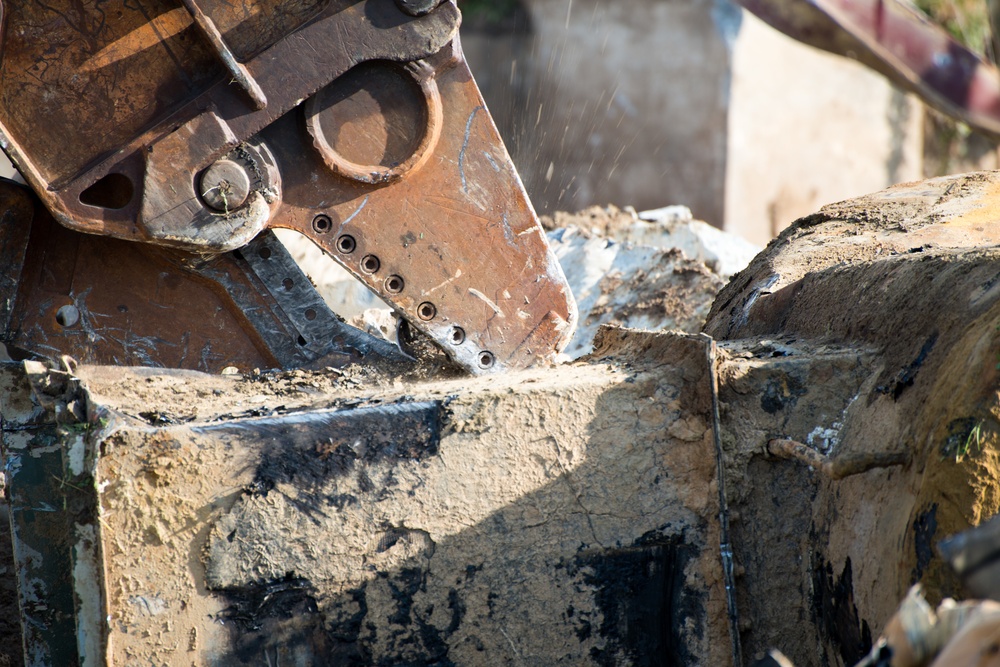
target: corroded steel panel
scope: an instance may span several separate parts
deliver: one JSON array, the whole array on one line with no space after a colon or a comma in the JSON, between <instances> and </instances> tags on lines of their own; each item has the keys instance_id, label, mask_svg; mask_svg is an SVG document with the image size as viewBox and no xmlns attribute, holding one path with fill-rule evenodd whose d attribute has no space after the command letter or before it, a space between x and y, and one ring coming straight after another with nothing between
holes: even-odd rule
<instances>
[{"instance_id":1,"label":"corroded steel panel","mask_svg":"<svg viewBox=\"0 0 1000 667\"><path fill-rule=\"evenodd\" d=\"M569 340L577 318L572 296L465 62L458 39L460 16L455 2L410 4L388 0L262 0L253 4L187 0L182 5L78 3L51 6L20 0L5 7L4 52L0 75L5 103L0 118L3 147L58 223L76 231L191 252L190 262L243 247L271 227L289 227L304 233L386 301L409 325L432 339L452 361L477 375L550 362ZM302 365L293 356L276 360L284 367ZM173 357L148 356L151 362L174 365ZM37 38L44 26L52 28L46 39ZM129 282L143 283L139 268ZM38 338L38 351L51 344Z\"/></svg>"}]
</instances>

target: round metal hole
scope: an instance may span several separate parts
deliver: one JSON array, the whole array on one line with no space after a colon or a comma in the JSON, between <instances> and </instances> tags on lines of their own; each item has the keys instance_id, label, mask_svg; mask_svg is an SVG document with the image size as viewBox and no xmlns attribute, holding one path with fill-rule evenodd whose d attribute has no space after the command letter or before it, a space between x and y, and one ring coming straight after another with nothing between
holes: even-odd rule
<instances>
[{"instance_id":1,"label":"round metal hole","mask_svg":"<svg viewBox=\"0 0 1000 667\"><path fill-rule=\"evenodd\" d=\"M401 293L404 287L404 282L403 278L397 275L390 275L385 281L384 286L386 291L390 293Z\"/></svg>"},{"instance_id":2,"label":"round metal hole","mask_svg":"<svg viewBox=\"0 0 1000 667\"><path fill-rule=\"evenodd\" d=\"M495 362L495 357L491 352L487 351L482 351L479 355L478 360L479 366L484 369L489 368L493 366Z\"/></svg>"},{"instance_id":3,"label":"round metal hole","mask_svg":"<svg viewBox=\"0 0 1000 667\"><path fill-rule=\"evenodd\" d=\"M306 320L311 321L315 320L317 316L317 312L313 309L309 308L304 313Z\"/></svg>"},{"instance_id":4,"label":"round metal hole","mask_svg":"<svg viewBox=\"0 0 1000 667\"><path fill-rule=\"evenodd\" d=\"M361 262L361 268L365 273L374 274L380 269L380 260L374 255L366 255Z\"/></svg>"},{"instance_id":5,"label":"round metal hole","mask_svg":"<svg viewBox=\"0 0 1000 667\"><path fill-rule=\"evenodd\" d=\"M449 337L451 344L456 345L460 345L465 342L466 336L465 331L461 327L455 326L452 330Z\"/></svg>"},{"instance_id":6,"label":"round metal hole","mask_svg":"<svg viewBox=\"0 0 1000 667\"><path fill-rule=\"evenodd\" d=\"M283 287L287 291L291 291L294 286L294 281L290 278L285 278L282 282Z\"/></svg>"},{"instance_id":7,"label":"round metal hole","mask_svg":"<svg viewBox=\"0 0 1000 667\"><path fill-rule=\"evenodd\" d=\"M300 346L305 346L307 343L306 339L302 336L300 334L297 338L297 341Z\"/></svg>"},{"instance_id":8,"label":"round metal hole","mask_svg":"<svg viewBox=\"0 0 1000 667\"><path fill-rule=\"evenodd\" d=\"M336 246L338 251L344 254L349 254L354 252L357 246L356 242L353 236L349 235L342 235L337 240Z\"/></svg>"},{"instance_id":9,"label":"round metal hole","mask_svg":"<svg viewBox=\"0 0 1000 667\"><path fill-rule=\"evenodd\" d=\"M270 258L272 254L271 248L264 246L259 249L258 253L259 257L266 260Z\"/></svg>"},{"instance_id":10,"label":"round metal hole","mask_svg":"<svg viewBox=\"0 0 1000 667\"><path fill-rule=\"evenodd\" d=\"M417 308L417 314L420 319L426 321L432 320L437 315L436 307L431 302L421 302Z\"/></svg>"},{"instance_id":11,"label":"round metal hole","mask_svg":"<svg viewBox=\"0 0 1000 667\"><path fill-rule=\"evenodd\" d=\"M65 327L71 327L78 323L80 319L80 313L77 307L70 305L64 305L57 310L55 317L56 320L59 325Z\"/></svg>"},{"instance_id":12,"label":"round metal hole","mask_svg":"<svg viewBox=\"0 0 1000 667\"><path fill-rule=\"evenodd\" d=\"M332 228L332 221L329 216L321 214L316 216L313 220L312 225L314 231L320 234L328 233Z\"/></svg>"}]
</instances>

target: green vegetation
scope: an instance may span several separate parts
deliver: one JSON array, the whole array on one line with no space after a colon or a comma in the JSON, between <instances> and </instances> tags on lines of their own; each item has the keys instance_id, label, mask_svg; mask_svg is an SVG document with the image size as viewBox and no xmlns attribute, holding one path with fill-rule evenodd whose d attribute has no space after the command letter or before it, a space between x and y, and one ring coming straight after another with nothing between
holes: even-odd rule
<instances>
[{"instance_id":1,"label":"green vegetation","mask_svg":"<svg viewBox=\"0 0 1000 667\"><path fill-rule=\"evenodd\" d=\"M956 462L961 462L965 456L969 455L972 450L972 446L975 445L975 450L977 453L982 450L983 437L982 432L983 422L981 420L972 427L963 444L956 453Z\"/></svg>"},{"instance_id":2,"label":"green vegetation","mask_svg":"<svg viewBox=\"0 0 1000 667\"><path fill-rule=\"evenodd\" d=\"M956 463L961 463L966 457L973 456L981 452L987 440L986 420L969 417L955 420L948 425L949 432L941 449L941 455L945 458L953 458Z\"/></svg>"},{"instance_id":3,"label":"green vegetation","mask_svg":"<svg viewBox=\"0 0 1000 667\"><path fill-rule=\"evenodd\" d=\"M990 47L990 31L987 0L915 0L915 4L932 18L934 22L943 27L954 37L971 49L982 55L988 60L993 61L992 49Z\"/></svg>"},{"instance_id":4,"label":"green vegetation","mask_svg":"<svg viewBox=\"0 0 1000 667\"><path fill-rule=\"evenodd\" d=\"M996 144L989 138L973 131L966 125L944 115L928 106L925 114L923 170L925 178L995 168L995 158Z\"/></svg>"},{"instance_id":5,"label":"green vegetation","mask_svg":"<svg viewBox=\"0 0 1000 667\"><path fill-rule=\"evenodd\" d=\"M996 143L988 138L970 130L966 125L957 122L929 108L925 117L924 174L929 177L996 167ZM955 38L989 62L998 62L992 46L989 18L989 0L914 0L917 6L930 16L931 20L944 28Z\"/></svg>"}]
</instances>

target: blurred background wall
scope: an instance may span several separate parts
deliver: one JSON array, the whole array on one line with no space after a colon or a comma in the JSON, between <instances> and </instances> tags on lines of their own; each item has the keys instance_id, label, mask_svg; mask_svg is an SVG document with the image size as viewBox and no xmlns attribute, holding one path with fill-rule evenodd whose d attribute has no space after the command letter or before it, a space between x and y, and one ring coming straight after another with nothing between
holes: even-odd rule
<instances>
[{"instance_id":1,"label":"blurred background wall","mask_svg":"<svg viewBox=\"0 0 1000 667\"><path fill-rule=\"evenodd\" d=\"M808 48L774 31L726 0L463 0L462 46L539 213L610 203L642 209L680 203L689 206L697 217L762 245L793 220L826 204L925 176L925 112L922 104L856 63ZM982 166L996 166L992 153Z\"/></svg>"}]
</instances>

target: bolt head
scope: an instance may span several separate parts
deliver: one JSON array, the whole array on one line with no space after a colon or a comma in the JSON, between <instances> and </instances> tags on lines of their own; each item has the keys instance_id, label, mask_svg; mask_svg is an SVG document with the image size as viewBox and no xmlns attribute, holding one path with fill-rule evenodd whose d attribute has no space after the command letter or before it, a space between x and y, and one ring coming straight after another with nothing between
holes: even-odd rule
<instances>
[{"instance_id":1,"label":"bolt head","mask_svg":"<svg viewBox=\"0 0 1000 667\"><path fill-rule=\"evenodd\" d=\"M80 320L80 311L75 305L64 305L57 310L56 317L57 322L62 326L67 328L75 326Z\"/></svg>"},{"instance_id":2,"label":"bolt head","mask_svg":"<svg viewBox=\"0 0 1000 667\"><path fill-rule=\"evenodd\" d=\"M245 203L249 195L251 185L249 176L243 166L233 160L223 159L216 162L205 170L201 178L199 191L202 199L208 206L217 211L229 212L239 208Z\"/></svg>"}]
</instances>

